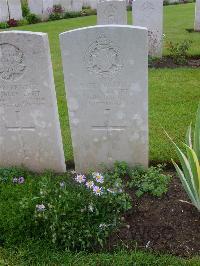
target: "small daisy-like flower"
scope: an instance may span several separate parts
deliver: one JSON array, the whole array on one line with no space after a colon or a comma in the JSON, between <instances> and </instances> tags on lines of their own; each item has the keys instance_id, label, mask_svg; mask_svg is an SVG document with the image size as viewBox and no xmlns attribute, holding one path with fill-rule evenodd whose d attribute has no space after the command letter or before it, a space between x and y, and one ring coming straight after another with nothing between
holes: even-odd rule
<instances>
[{"instance_id":1,"label":"small daisy-like flower","mask_svg":"<svg viewBox=\"0 0 200 266\"><path fill-rule=\"evenodd\" d=\"M78 175L75 177L75 181L79 183L84 183L86 181L86 177L83 175Z\"/></svg>"},{"instance_id":2,"label":"small daisy-like flower","mask_svg":"<svg viewBox=\"0 0 200 266\"><path fill-rule=\"evenodd\" d=\"M90 181L86 182L86 187L89 188L93 188L94 184L94 182L93 181Z\"/></svg>"},{"instance_id":3,"label":"small daisy-like flower","mask_svg":"<svg viewBox=\"0 0 200 266\"><path fill-rule=\"evenodd\" d=\"M36 205L36 210L39 212L43 212L47 209L46 208L44 204L40 204Z\"/></svg>"},{"instance_id":4,"label":"small daisy-like flower","mask_svg":"<svg viewBox=\"0 0 200 266\"><path fill-rule=\"evenodd\" d=\"M19 177L18 180L18 184L23 184L25 181L24 177Z\"/></svg>"},{"instance_id":5,"label":"small daisy-like flower","mask_svg":"<svg viewBox=\"0 0 200 266\"><path fill-rule=\"evenodd\" d=\"M73 174L76 174L76 172L77 171L73 170L72 169L71 174L75 175Z\"/></svg>"},{"instance_id":6,"label":"small daisy-like flower","mask_svg":"<svg viewBox=\"0 0 200 266\"><path fill-rule=\"evenodd\" d=\"M92 212L94 211L94 207L92 203L88 205L88 209L91 213Z\"/></svg>"},{"instance_id":7,"label":"small daisy-like flower","mask_svg":"<svg viewBox=\"0 0 200 266\"><path fill-rule=\"evenodd\" d=\"M93 173L93 178L96 179L97 182L100 183L104 183L104 177L99 173Z\"/></svg>"},{"instance_id":8,"label":"small daisy-like flower","mask_svg":"<svg viewBox=\"0 0 200 266\"><path fill-rule=\"evenodd\" d=\"M18 183L18 178L14 177L16 178L13 178L13 182L14 184Z\"/></svg>"},{"instance_id":9,"label":"small daisy-like flower","mask_svg":"<svg viewBox=\"0 0 200 266\"><path fill-rule=\"evenodd\" d=\"M103 191L103 189L102 188L98 186L94 186L93 188L93 192L97 195L102 195Z\"/></svg>"},{"instance_id":10,"label":"small daisy-like flower","mask_svg":"<svg viewBox=\"0 0 200 266\"><path fill-rule=\"evenodd\" d=\"M63 188L65 187L65 182L63 181L61 182L60 183L60 187Z\"/></svg>"}]
</instances>

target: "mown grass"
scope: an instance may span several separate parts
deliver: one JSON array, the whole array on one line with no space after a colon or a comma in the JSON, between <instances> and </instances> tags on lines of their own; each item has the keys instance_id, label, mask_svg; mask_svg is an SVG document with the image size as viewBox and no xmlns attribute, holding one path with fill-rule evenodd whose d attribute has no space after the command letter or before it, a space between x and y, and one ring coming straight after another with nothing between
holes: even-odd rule
<instances>
[{"instance_id":1,"label":"mown grass","mask_svg":"<svg viewBox=\"0 0 200 266\"><path fill-rule=\"evenodd\" d=\"M31 242L25 243L21 246L13 248L6 249L0 248L0 265L19 266L25 266L29 265L40 266L46 266L44 265L53 266L61 265L72 266L107 266L151 266L199 266L200 262L198 257L186 260L172 256L168 255L158 255L150 253L138 251L129 252L125 251L121 251L110 253L92 253L88 254L83 252L81 253L73 253L66 251L61 251L51 248L49 244L41 241L42 242Z\"/></svg>"},{"instance_id":2,"label":"mown grass","mask_svg":"<svg viewBox=\"0 0 200 266\"><path fill-rule=\"evenodd\" d=\"M149 86L150 100L149 104L150 140L150 160L159 162L162 161L169 162L171 157L175 157L175 152L173 151L169 141L164 134L163 128L167 130L169 134L178 140L182 140L187 126L195 116L195 114L200 97L199 80L199 69L180 68L174 70L166 69L149 71ZM61 57L59 45L59 33L76 28L88 26L96 24L96 16L85 17L56 21L25 26L17 28L19 30L39 31L48 33L50 43L58 103L61 126L66 160L69 161L73 160L73 155L67 109L62 69ZM200 33L189 33L184 29L193 27L194 11L194 4L187 4L183 5L164 6L164 23L165 43L170 40L175 41L181 41L185 39L190 39L193 41L190 53L192 55L200 54ZM128 13L129 23L131 23L131 12ZM164 54L169 54L164 44Z\"/></svg>"}]
</instances>

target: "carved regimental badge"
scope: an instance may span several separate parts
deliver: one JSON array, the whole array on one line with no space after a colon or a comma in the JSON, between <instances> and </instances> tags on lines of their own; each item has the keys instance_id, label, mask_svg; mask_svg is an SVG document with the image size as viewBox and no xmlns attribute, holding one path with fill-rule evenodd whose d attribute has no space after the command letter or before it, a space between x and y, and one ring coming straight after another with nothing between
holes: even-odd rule
<instances>
[{"instance_id":1,"label":"carved regimental badge","mask_svg":"<svg viewBox=\"0 0 200 266\"><path fill-rule=\"evenodd\" d=\"M105 21L107 20L107 23L110 24L114 24L114 23L117 18L117 11L116 7L112 4L109 4L106 8L103 13Z\"/></svg>"},{"instance_id":2,"label":"carved regimental badge","mask_svg":"<svg viewBox=\"0 0 200 266\"><path fill-rule=\"evenodd\" d=\"M2 43L4 44L0 44L0 76L3 80L14 81L18 79L22 76L24 72L26 67L24 63L24 55L22 51L20 49L13 45L6 43Z\"/></svg>"},{"instance_id":3,"label":"carved regimental badge","mask_svg":"<svg viewBox=\"0 0 200 266\"><path fill-rule=\"evenodd\" d=\"M112 41L111 41L103 35L96 39L97 40L91 44L87 50L85 55L85 59L86 65L89 71L89 72L94 73L100 77L111 77L115 74L121 71L122 67L123 67L119 50L113 43Z\"/></svg>"}]
</instances>

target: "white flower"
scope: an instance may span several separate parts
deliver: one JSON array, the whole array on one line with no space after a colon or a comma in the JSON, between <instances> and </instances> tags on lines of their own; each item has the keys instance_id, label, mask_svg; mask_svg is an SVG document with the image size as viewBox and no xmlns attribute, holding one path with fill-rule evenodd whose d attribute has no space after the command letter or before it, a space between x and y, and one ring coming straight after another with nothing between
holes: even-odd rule
<instances>
[{"instance_id":1,"label":"white flower","mask_svg":"<svg viewBox=\"0 0 200 266\"><path fill-rule=\"evenodd\" d=\"M93 178L96 179L97 182L100 183L104 183L104 177L99 173L93 173Z\"/></svg>"},{"instance_id":2,"label":"white flower","mask_svg":"<svg viewBox=\"0 0 200 266\"><path fill-rule=\"evenodd\" d=\"M108 226L104 223L103 223L99 225L99 228L106 228Z\"/></svg>"},{"instance_id":3,"label":"white flower","mask_svg":"<svg viewBox=\"0 0 200 266\"><path fill-rule=\"evenodd\" d=\"M94 184L94 182L93 181L90 181L86 182L86 187L89 188L93 188Z\"/></svg>"},{"instance_id":4,"label":"white flower","mask_svg":"<svg viewBox=\"0 0 200 266\"><path fill-rule=\"evenodd\" d=\"M93 192L97 195L101 195L103 192L102 188L98 187L99 186L94 186L93 188Z\"/></svg>"},{"instance_id":5,"label":"white flower","mask_svg":"<svg viewBox=\"0 0 200 266\"><path fill-rule=\"evenodd\" d=\"M36 205L36 210L39 212L43 212L47 209L46 208L44 204L40 204Z\"/></svg>"},{"instance_id":6,"label":"white flower","mask_svg":"<svg viewBox=\"0 0 200 266\"><path fill-rule=\"evenodd\" d=\"M77 171L73 170L72 169L71 174L75 175L73 174L76 174L76 172Z\"/></svg>"},{"instance_id":7,"label":"white flower","mask_svg":"<svg viewBox=\"0 0 200 266\"><path fill-rule=\"evenodd\" d=\"M86 181L86 177L83 175L78 175L75 177L75 181L79 183L84 183Z\"/></svg>"},{"instance_id":8,"label":"white flower","mask_svg":"<svg viewBox=\"0 0 200 266\"><path fill-rule=\"evenodd\" d=\"M90 204L89 204L88 208L90 212L93 212L94 211L94 207L92 203Z\"/></svg>"}]
</instances>

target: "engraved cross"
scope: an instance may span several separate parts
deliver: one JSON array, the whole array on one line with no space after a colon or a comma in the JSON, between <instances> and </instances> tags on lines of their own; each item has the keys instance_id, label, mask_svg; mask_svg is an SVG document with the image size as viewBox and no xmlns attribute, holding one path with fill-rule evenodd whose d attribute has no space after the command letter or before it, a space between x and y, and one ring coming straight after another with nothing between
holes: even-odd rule
<instances>
[{"instance_id":1,"label":"engraved cross","mask_svg":"<svg viewBox=\"0 0 200 266\"><path fill-rule=\"evenodd\" d=\"M35 131L35 127L33 126L20 126L18 125L18 121L20 121L20 119L19 115L20 111L18 110L15 111L17 124L14 126L6 126L6 130L9 132L12 132L17 134L20 138L20 143L21 141L20 145L21 145L23 150L24 158L28 157L27 153L27 149L26 146L27 146L24 138L24 134L27 132L33 132Z\"/></svg>"}]
</instances>

